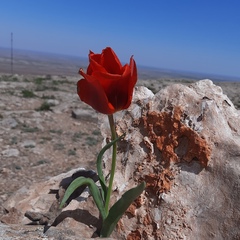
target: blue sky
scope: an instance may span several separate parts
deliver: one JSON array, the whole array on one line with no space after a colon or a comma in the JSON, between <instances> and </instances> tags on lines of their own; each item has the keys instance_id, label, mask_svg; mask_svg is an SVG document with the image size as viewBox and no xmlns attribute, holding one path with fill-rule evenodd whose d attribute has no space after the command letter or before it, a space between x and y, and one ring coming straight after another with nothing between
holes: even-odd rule
<instances>
[{"instance_id":1,"label":"blue sky","mask_svg":"<svg viewBox=\"0 0 240 240\"><path fill-rule=\"evenodd\" d=\"M136 64L169 69L200 72L240 77L240 0L151 0L87 0L83 1L79 0L0 0L0 47L10 47L10 35L13 31L15 48L48 52L87 57L90 48L93 52L99 52L107 46L113 47L122 62L128 62L131 55L135 56Z\"/></svg>"}]
</instances>

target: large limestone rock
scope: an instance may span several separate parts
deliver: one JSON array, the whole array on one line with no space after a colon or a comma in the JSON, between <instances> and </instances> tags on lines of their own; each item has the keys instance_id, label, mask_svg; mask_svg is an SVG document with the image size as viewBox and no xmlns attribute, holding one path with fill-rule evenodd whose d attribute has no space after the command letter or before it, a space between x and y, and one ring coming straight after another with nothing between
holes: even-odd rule
<instances>
[{"instance_id":1,"label":"large limestone rock","mask_svg":"<svg viewBox=\"0 0 240 240\"><path fill-rule=\"evenodd\" d=\"M118 144L117 169L114 186L115 191L111 202L116 201L124 192L142 181L146 181L147 185L146 190L130 207L119 223L117 229L111 236L117 239L197 239L201 240L212 239L240 239L240 206L239 202L240 194L240 115L227 96L223 94L221 88L215 85L209 80L203 80L188 86L178 84L170 86L162 90L154 96L151 91L143 87L136 87L133 103L129 109L116 115L118 134L127 133L126 137ZM24 224L30 223L24 216L25 211L47 212L56 197L48 194L50 189L57 189L62 179L70 177L74 170L73 171L28 188L23 188L9 199L5 204L8 214L1 220L9 224L15 218L14 224L21 224L21 228L25 234ZM63 219L58 225L47 230L42 236L50 239L56 237L67 237L66 229L69 229L69 239L78 239L91 237L97 226L98 213L90 196L85 195L72 201L62 212ZM105 141L109 141L110 135L108 125L105 117L101 116L101 128ZM104 156L105 175L109 173L112 152L108 151ZM10 231L0 224L0 236L9 237L5 233Z\"/></svg>"},{"instance_id":2,"label":"large limestone rock","mask_svg":"<svg viewBox=\"0 0 240 240\"><path fill-rule=\"evenodd\" d=\"M138 182L145 180L148 184L144 195L132 205L128 213L122 218L120 232L123 238L136 239L140 236L149 239L218 239L240 239L240 123L239 113L234 107L231 101L223 93L221 88L215 85L209 80L203 80L189 86L173 85L161 90L149 101L139 99L139 90L134 97L138 99L117 123L117 129L119 134L126 132L127 136L119 145L118 162L115 186L120 195ZM105 158L106 174L110 168L111 153ZM103 132L106 127L102 126Z\"/></svg>"}]
</instances>

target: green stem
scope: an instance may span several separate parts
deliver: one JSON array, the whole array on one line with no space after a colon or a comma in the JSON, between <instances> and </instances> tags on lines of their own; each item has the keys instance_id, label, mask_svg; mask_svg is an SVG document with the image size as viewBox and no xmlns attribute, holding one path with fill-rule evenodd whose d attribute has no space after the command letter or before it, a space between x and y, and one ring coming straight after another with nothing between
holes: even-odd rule
<instances>
[{"instance_id":1,"label":"green stem","mask_svg":"<svg viewBox=\"0 0 240 240\"><path fill-rule=\"evenodd\" d=\"M109 206L110 198L112 190L113 181L115 172L116 164L116 158L117 148L117 144L116 141L113 145L112 156L112 163L110 175L109 185L108 189L107 194L105 205L105 210L108 216ZM109 122L110 128L111 129L112 141L116 139L117 135L116 134L115 125L113 117L113 115L108 115Z\"/></svg>"}]
</instances>

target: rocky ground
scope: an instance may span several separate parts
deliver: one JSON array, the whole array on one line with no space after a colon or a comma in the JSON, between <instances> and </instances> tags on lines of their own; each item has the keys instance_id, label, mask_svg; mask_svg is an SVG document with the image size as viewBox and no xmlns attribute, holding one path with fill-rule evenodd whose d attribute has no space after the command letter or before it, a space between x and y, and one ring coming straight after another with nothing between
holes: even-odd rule
<instances>
[{"instance_id":1,"label":"rocky ground","mask_svg":"<svg viewBox=\"0 0 240 240\"><path fill-rule=\"evenodd\" d=\"M77 167L94 168L96 156L101 144L102 138L99 131L97 121L97 116L95 112L80 101L76 93L76 80L70 77L40 76L20 76L16 75L12 76L3 75L0 78L0 155L1 160L0 171L0 205L17 189L23 186L28 186L34 182L42 180ZM86 110L78 113L77 109Z\"/></svg>"},{"instance_id":2,"label":"rocky ground","mask_svg":"<svg viewBox=\"0 0 240 240\"><path fill-rule=\"evenodd\" d=\"M100 133L97 113L85 104L80 101L76 91L76 84L79 77L73 77L46 75L17 75L1 74L0 77L0 180L0 217L5 211L2 205L12 193L23 186L29 187L33 182L38 182L75 168L82 167L89 169L95 169L95 162L97 154L101 148L102 137ZM236 83L231 82L219 82L215 84L222 86L224 92L233 102L236 108L240 109L240 82ZM170 84L177 83L189 84L191 80L175 79L158 79L156 80L139 80L138 85L142 85L146 86L154 92Z\"/></svg>"}]
</instances>

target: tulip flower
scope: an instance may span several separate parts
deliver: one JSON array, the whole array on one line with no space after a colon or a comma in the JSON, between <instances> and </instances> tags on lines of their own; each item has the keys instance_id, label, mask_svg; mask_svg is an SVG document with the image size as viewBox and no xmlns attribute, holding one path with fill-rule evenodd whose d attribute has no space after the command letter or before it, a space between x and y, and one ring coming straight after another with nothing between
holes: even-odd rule
<instances>
[{"instance_id":1,"label":"tulip flower","mask_svg":"<svg viewBox=\"0 0 240 240\"><path fill-rule=\"evenodd\" d=\"M145 187L145 182L143 182L136 187L131 189L124 193L122 197L109 209L110 199L113 183L116 165L117 142L124 138L125 134L118 137L116 133L115 125L113 115L115 112L126 109L130 106L132 100L133 90L137 80L137 66L132 56L130 59L130 63L122 66L117 56L111 48L109 46L103 50L101 54L96 54L90 51L89 56L89 65L85 74L81 68L79 72L83 77L77 84L77 91L80 99L99 112L108 115L112 138L112 141L105 146L100 152L97 158L97 169L99 180L101 185L100 192L98 187L91 178L81 177L78 178L73 181L68 188L60 205L62 208L73 192L81 186L88 186L101 215L103 221L101 230L99 234L102 237L109 237L121 217L134 200L141 194ZM112 162L108 186L103 175L102 166L102 156L108 148L112 147Z\"/></svg>"},{"instance_id":2,"label":"tulip flower","mask_svg":"<svg viewBox=\"0 0 240 240\"><path fill-rule=\"evenodd\" d=\"M85 74L81 68L79 72L83 77L83 79L79 80L77 85L78 87L77 89L80 99L92 107L99 112L105 114L112 114L118 111L128 108L131 103L132 99L133 91L135 85L137 81L137 69L136 64L132 56L130 59L130 63L123 66L122 65L114 51L109 47L108 47L103 50L101 54L96 54L90 51L89 56L89 65Z\"/></svg>"}]
</instances>

